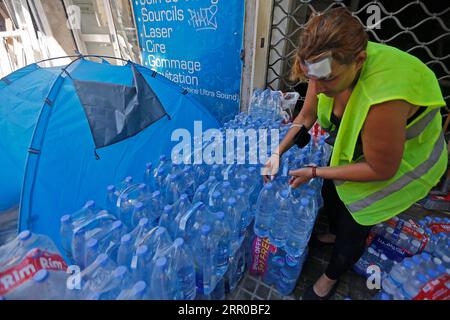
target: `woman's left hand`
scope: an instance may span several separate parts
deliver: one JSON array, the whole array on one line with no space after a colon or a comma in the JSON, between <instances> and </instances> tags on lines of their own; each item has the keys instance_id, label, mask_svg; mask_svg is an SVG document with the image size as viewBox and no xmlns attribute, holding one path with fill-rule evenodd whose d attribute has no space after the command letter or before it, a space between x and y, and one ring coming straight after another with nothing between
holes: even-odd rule
<instances>
[{"instance_id":1,"label":"woman's left hand","mask_svg":"<svg viewBox=\"0 0 450 320\"><path fill-rule=\"evenodd\" d=\"M298 169L289 171L289 175L293 177L289 180L289 183L292 188L296 188L303 184L307 183L313 178L312 169L313 168L302 168Z\"/></svg>"}]
</instances>

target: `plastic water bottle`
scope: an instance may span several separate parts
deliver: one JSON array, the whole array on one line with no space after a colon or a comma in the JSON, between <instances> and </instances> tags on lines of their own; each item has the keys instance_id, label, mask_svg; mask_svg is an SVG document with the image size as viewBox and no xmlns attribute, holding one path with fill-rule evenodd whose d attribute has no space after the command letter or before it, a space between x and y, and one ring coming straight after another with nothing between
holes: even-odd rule
<instances>
[{"instance_id":1,"label":"plastic water bottle","mask_svg":"<svg viewBox=\"0 0 450 320\"><path fill-rule=\"evenodd\" d=\"M427 283L427 279L424 274L417 274L412 281L407 281L403 286L403 291L405 295L406 299L411 300L417 295L423 286Z\"/></svg>"},{"instance_id":2,"label":"plastic water bottle","mask_svg":"<svg viewBox=\"0 0 450 320\"><path fill-rule=\"evenodd\" d=\"M221 211L214 214L215 215L215 219L213 227L214 234L217 236L218 242L217 255L216 259L217 263L217 274L219 277L223 276L226 272L228 268L229 257L231 250L230 240L231 234L231 229L228 221L225 216L225 213Z\"/></svg>"},{"instance_id":3,"label":"plastic water bottle","mask_svg":"<svg viewBox=\"0 0 450 320\"><path fill-rule=\"evenodd\" d=\"M303 252L308 242L308 237L309 231L313 226L310 221L308 217L312 214L310 211L309 200L306 198L302 198L300 202L300 207L296 210L292 210L290 217L290 221L288 227L288 234L287 241L285 247L286 252L290 255L296 257L300 256Z\"/></svg>"},{"instance_id":4,"label":"plastic water bottle","mask_svg":"<svg viewBox=\"0 0 450 320\"><path fill-rule=\"evenodd\" d=\"M119 196L115 186L113 185L108 185L106 191L106 205L105 209L113 214L117 216L118 215L117 204L118 196Z\"/></svg>"},{"instance_id":5,"label":"plastic water bottle","mask_svg":"<svg viewBox=\"0 0 450 320\"><path fill-rule=\"evenodd\" d=\"M208 203L209 199L209 192L205 184L201 184L197 189L194 195L192 202L195 203L199 202Z\"/></svg>"},{"instance_id":6,"label":"plastic water bottle","mask_svg":"<svg viewBox=\"0 0 450 320\"><path fill-rule=\"evenodd\" d=\"M42 270L37 271L32 280L28 282L22 287L20 287L12 292L12 294L7 296L8 300L22 299L31 300L60 300L64 299L65 295L65 284L64 273L60 272L51 272L45 269L40 269Z\"/></svg>"},{"instance_id":7,"label":"plastic water bottle","mask_svg":"<svg viewBox=\"0 0 450 320\"><path fill-rule=\"evenodd\" d=\"M270 253L267 262L266 272L263 275L263 281L268 285L275 285L279 280L280 282L280 273L281 269L285 266L285 261L284 254L281 249L276 251L278 252L274 253Z\"/></svg>"},{"instance_id":8,"label":"plastic water bottle","mask_svg":"<svg viewBox=\"0 0 450 320\"><path fill-rule=\"evenodd\" d=\"M412 271L413 265L410 260L405 260L401 263L398 263L394 265L390 273L390 276L398 286L401 286L408 278Z\"/></svg>"},{"instance_id":9,"label":"plastic water bottle","mask_svg":"<svg viewBox=\"0 0 450 320\"><path fill-rule=\"evenodd\" d=\"M272 219L272 226L269 233L269 240L272 245L279 247L284 247L288 236L289 219L293 210L291 199L290 199L288 190L284 190L277 194L277 205L275 206L276 210L274 215Z\"/></svg>"},{"instance_id":10,"label":"plastic water bottle","mask_svg":"<svg viewBox=\"0 0 450 320\"><path fill-rule=\"evenodd\" d=\"M181 299L186 300L194 300L196 296L196 292L195 271L194 262L192 254L190 250L186 245L183 238L175 239L171 248L168 254L169 260L171 265L170 270L176 273L180 290L182 293Z\"/></svg>"},{"instance_id":11,"label":"plastic water bottle","mask_svg":"<svg viewBox=\"0 0 450 320\"><path fill-rule=\"evenodd\" d=\"M179 284L177 280L176 275L170 268L167 257L161 257L157 259L151 275L150 295L151 299L160 300L178 300L182 298L181 293L182 292L179 287Z\"/></svg>"},{"instance_id":12,"label":"plastic water bottle","mask_svg":"<svg viewBox=\"0 0 450 320\"><path fill-rule=\"evenodd\" d=\"M166 203L172 205L179 200L179 198L183 192L182 191L181 182L179 176L175 174L170 174L167 179L167 183L164 196Z\"/></svg>"},{"instance_id":13,"label":"plastic water bottle","mask_svg":"<svg viewBox=\"0 0 450 320\"><path fill-rule=\"evenodd\" d=\"M93 238L91 238L87 243L86 248L84 265L87 266L88 266L95 261L96 257L100 254L99 249L99 244L97 239Z\"/></svg>"},{"instance_id":14,"label":"plastic water bottle","mask_svg":"<svg viewBox=\"0 0 450 320\"><path fill-rule=\"evenodd\" d=\"M131 234L127 234L121 237L121 243L118 250L117 259L117 264L119 265L123 265L129 267L130 267L134 249L134 243L133 243Z\"/></svg>"},{"instance_id":15,"label":"plastic water bottle","mask_svg":"<svg viewBox=\"0 0 450 320\"><path fill-rule=\"evenodd\" d=\"M231 230L231 235L230 239L232 250L231 254L233 254L238 250L241 245L243 238L241 234L241 220L240 211L236 207L236 199L232 197L228 199L226 209L226 218L229 222Z\"/></svg>"},{"instance_id":16,"label":"plastic water bottle","mask_svg":"<svg viewBox=\"0 0 450 320\"><path fill-rule=\"evenodd\" d=\"M211 232L211 226L206 224L201 226L199 235L195 241L193 248L192 246L196 267L196 279L197 287L201 295L202 294L210 294L214 288L216 283L216 261L217 241L215 237Z\"/></svg>"},{"instance_id":17,"label":"plastic water bottle","mask_svg":"<svg viewBox=\"0 0 450 320\"><path fill-rule=\"evenodd\" d=\"M62 246L64 250L64 253L69 262L73 262L72 251L72 243L73 231L72 220L70 215L65 215L60 219L61 225L60 230L60 234Z\"/></svg>"},{"instance_id":18,"label":"plastic water bottle","mask_svg":"<svg viewBox=\"0 0 450 320\"><path fill-rule=\"evenodd\" d=\"M254 227L254 231L257 236L263 238L269 236L269 232L271 225L275 207L274 205L275 195L272 190L274 186L270 183L267 183L264 187L259 196L257 201L255 221Z\"/></svg>"},{"instance_id":19,"label":"plastic water bottle","mask_svg":"<svg viewBox=\"0 0 450 320\"><path fill-rule=\"evenodd\" d=\"M284 266L280 270L280 278L278 282L276 282L276 287L279 292L284 295L288 295L295 289L297 281L299 277L302 267L304 256L300 257L294 257L287 254L285 256L285 262Z\"/></svg>"},{"instance_id":20,"label":"plastic water bottle","mask_svg":"<svg viewBox=\"0 0 450 320\"><path fill-rule=\"evenodd\" d=\"M154 173L152 162L151 164L150 162L146 164L146 167L144 175L144 182L146 186L146 192L150 193L156 191L156 187Z\"/></svg>"},{"instance_id":21,"label":"plastic water bottle","mask_svg":"<svg viewBox=\"0 0 450 320\"><path fill-rule=\"evenodd\" d=\"M136 250L136 251L131 260L131 267L132 277L134 281L138 281L142 279L147 279L149 275L148 274L147 270L149 266L151 258L151 256L147 246L145 245L140 245Z\"/></svg>"}]
</instances>

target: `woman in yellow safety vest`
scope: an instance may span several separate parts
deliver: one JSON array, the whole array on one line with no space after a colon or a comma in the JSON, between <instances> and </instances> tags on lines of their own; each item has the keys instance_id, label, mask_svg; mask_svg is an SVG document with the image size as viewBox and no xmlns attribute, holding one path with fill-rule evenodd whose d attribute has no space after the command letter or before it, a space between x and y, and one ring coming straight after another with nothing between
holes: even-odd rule
<instances>
[{"instance_id":1,"label":"woman in yellow safety vest","mask_svg":"<svg viewBox=\"0 0 450 320\"><path fill-rule=\"evenodd\" d=\"M311 17L301 37L292 74L295 80L308 79L308 87L303 108L280 145L279 152L273 153L265 166L270 173L265 176L265 181L278 172L280 156L292 146L302 140L316 121L329 133L329 141L334 145L329 167L301 168L290 172L290 185L295 188L317 177L324 178L322 193L324 200L323 211L329 215L330 233L315 236L311 239L316 243L333 245L332 257L325 272L304 294L303 299L328 299L335 291L339 277L353 266L363 253L367 236L372 226L389 219L405 210L427 194L437 184L447 168L447 150L442 131L442 122L439 110L445 103L435 74L417 58L393 47L368 41L368 35L357 19L346 8L339 8Z\"/></svg>"}]
</instances>

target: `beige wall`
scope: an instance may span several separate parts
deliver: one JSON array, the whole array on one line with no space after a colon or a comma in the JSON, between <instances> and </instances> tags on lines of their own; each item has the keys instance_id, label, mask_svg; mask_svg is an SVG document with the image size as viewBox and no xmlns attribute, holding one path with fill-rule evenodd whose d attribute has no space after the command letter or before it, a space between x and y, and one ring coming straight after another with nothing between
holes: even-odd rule
<instances>
[{"instance_id":1,"label":"beige wall","mask_svg":"<svg viewBox=\"0 0 450 320\"><path fill-rule=\"evenodd\" d=\"M75 54L76 49L76 45L74 41L72 33L67 26L67 21L66 14L63 7L62 2L53 0L41 0L42 6L43 9L47 18L49 29L50 27L51 34L47 34L48 37L53 36L53 37L67 55L71 55Z\"/></svg>"}]
</instances>

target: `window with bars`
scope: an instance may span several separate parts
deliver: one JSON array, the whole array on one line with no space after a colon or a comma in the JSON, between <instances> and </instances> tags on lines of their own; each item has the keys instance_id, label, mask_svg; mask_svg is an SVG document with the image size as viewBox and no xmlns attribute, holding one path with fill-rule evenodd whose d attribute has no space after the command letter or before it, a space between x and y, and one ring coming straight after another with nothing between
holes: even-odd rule
<instances>
[{"instance_id":1,"label":"window with bars","mask_svg":"<svg viewBox=\"0 0 450 320\"><path fill-rule=\"evenodd\" d=\"M383 43L399 48L416 56L429 66L435 73L439 81L447 106L442 112L444 117L448 114L450 103L450 8L448 1L419 0L415 1L400 0L396 1L382 0L371 1L367 0L332 1L328 0L275 0L273 5L270 44L266 85L273 90L291 91L296 90L304 95L307 85L303 83L293 83L289 81L289 75L296 52L299 38L309 17L312 13L325 11L340 6L347 6L365 27L371 41ZM379 23L374 25L373 14L379 14Z\"/></svg>"}]
</instances>

